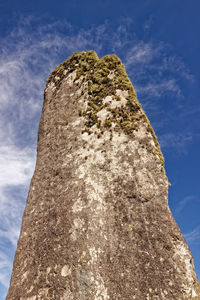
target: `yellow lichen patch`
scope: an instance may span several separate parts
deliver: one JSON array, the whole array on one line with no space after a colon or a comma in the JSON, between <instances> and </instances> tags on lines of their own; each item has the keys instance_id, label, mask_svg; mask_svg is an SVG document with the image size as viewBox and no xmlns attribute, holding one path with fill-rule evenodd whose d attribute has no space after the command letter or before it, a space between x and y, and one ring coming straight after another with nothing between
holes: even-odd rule
<instances>
[{"instance_id":1,"label":"yellow lichen patch","mask_svg":"<svg viewBox=\"0 0 200 300\"><path fill-rule=\"evenodd\" d=\"M130 233L133 229L132 225L128 225L128 230Z\"/></svg>"}]
</instances>

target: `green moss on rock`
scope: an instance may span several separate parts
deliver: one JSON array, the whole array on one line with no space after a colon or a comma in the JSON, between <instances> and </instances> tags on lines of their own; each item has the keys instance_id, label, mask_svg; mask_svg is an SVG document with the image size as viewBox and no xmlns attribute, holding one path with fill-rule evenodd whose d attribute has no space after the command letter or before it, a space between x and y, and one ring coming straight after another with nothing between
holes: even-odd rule
<instances>
[{"instance_id":1,"label":"green moss on rock","mask_svg":"<svg viewBox=\"0 0 200 300\"><path fill-rule=\"evenodd\" d=\"M88 89L87 106L86 110L79 111L79 116L83 116L86 118L85 127L82 131L91 134L91 128L95 125L97 129L95 131L98 138L102 135L105 130L112 131L113 130L118 132L122 131L126 134L131 136L135 130L138 130L140 122L146 122L148 130L152 135L155 145L155 149L154 153L160 158L162 165L164 165L164 159L155 133L150 124L150 123L137 99L136 93L132 84L128 77L124 66L119 58L115 55L107 55L99 59L95 51L91 51L75 53L63 63L56 67L47 80L47 84L53 81L58 89L64 77L75 70L76 70L75 84L83 74L83 80L88 81ZM126 105L109 108L109 104L102 102L108 96L112 96L112 100L120 101L121 97L117 94L116 90L127 91L128 93ZM102 125L97 113L105 107L109 112L109 115Z\"/></svg>"}]
</instances>

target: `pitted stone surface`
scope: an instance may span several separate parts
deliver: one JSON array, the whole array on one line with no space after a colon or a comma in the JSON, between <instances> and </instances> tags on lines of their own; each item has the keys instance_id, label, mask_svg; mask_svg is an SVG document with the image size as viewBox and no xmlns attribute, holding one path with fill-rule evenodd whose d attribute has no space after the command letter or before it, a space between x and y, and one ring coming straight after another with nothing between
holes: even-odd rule
<instances>
[{"instance_id":1,"label":"pitted stone surface","mask_svg":"<svg viewBox=\"0 0 200 300\"><path fill-rule=\"evenodd\" d=\"M44 103L38 134L38 154L35 172L31 184L16 253L10 287L6 300L48 300L52 299L67 300L159 300L164 299L173 300L200 299L200 289L195 273L191 254L178 227L173 218L168 206L168 182L164 171L162 154L154 132L138 101L134 90L119 59L113 55L99 59L94 51L76 53L65 62L55 69L47 81Z\"/></svg>"}]
</instances>

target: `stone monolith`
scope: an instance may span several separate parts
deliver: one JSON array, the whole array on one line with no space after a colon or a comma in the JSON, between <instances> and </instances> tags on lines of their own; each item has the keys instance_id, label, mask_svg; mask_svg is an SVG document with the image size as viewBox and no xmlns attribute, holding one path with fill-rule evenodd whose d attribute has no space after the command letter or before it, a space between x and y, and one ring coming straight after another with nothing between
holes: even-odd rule
<instances>
[{"instance_id":1,"label":"stone monolith","mask_svg":"<svg viewBox=\"0 0 200 300\"><path fill-rule=\"evenodd\" d=\"M165 173L163 156L155 134L138 100L134 89L119 58L114 55L108 55L100 59L93 50L74 54L52 72L47 82L45 92L43 109L39 127L37 160L36 167L31 183L15 257L13 271L10 286L6 300L134 300L151 300L158 299L179 300L200 299L200 288L195 272L191 253L168 207L168 181Z\"/></svg>"}]
</instances>

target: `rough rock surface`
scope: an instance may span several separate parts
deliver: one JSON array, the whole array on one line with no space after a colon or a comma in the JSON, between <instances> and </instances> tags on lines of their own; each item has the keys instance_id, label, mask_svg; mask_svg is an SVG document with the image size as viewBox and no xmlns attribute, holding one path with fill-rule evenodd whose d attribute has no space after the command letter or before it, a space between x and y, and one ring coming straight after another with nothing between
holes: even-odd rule
<instances>
[{"instance_id":1,"label":"rough rock surface","mask_svg":"<svg viewBox=\"0 0 200 300\"><path fill-rule=\"evenodd\" d=\"M109 55L99 59L94 51L76 53L53 71L47 82L43 109L39 129L37 162L35 172L31 182L26 208L24 213L21 232L16 253L11 281L6 300L45 300L49 299L70 300L126 300L133 299L140 300L167 299L171 300L200 299L200 290L194 269L192 256L184 239L170 212L168 205L168 183L163 166L164 162L157 139L138 101L133 87L119 58L114 55Z\"/></svg>"}]
</instances>

